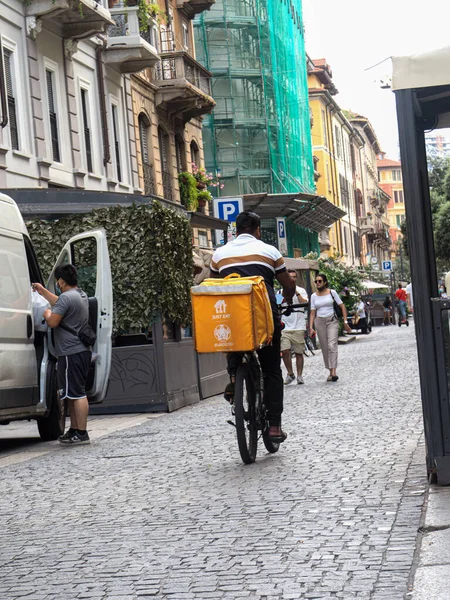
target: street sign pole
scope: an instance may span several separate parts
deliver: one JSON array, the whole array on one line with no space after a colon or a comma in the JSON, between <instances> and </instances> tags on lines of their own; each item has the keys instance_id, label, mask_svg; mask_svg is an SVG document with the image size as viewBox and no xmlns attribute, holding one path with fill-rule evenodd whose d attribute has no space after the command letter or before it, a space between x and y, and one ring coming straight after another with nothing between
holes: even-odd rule
<instances>
[{"instance_id":1,"label":"street sign pole","mask_svg":"<svg viewBox=\"0 0 450 600\"><path fill-rule=\"evenodd\" d=\"M277 230L278 248L280 252L283 256L288 256L288 248L286 230L286 225L284 217L277 217L276 220Z\"/></svg>"}]
</instances>

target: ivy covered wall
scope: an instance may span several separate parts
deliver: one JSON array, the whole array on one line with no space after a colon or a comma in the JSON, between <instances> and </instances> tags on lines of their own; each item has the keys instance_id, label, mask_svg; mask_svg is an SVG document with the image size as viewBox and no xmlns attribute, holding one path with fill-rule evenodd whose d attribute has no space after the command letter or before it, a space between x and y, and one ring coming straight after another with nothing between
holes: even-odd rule
<instances>
[{"instance_id":1,"label":"ivy covered wall","mask_svg":"<svg viewBox=\"0 0 450 600\"><path fill-rule=\"evenodd\" d=\"M150 205L133 205L129 207L118 206L97 210L85 215L71 215L56 221L45 221L36 219L26 224L46 282L61 249L70 237L85 231L102 228L106 231L112 271L114 306L114 333L126 333L147 330L158 312L171 321L185 324L190 322L190 288L193 276L192 233L188 220L181 214L166 208L155 201Z\"/></svg>"}]
</instances>

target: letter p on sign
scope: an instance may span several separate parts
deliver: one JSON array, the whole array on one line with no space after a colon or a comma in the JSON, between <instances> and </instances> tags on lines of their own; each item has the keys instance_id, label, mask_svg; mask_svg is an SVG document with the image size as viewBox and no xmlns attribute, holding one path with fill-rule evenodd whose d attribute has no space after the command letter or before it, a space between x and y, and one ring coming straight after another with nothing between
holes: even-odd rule
<instances>
[{"instance_id":1,"label":"letter p on sign","mask_svg":"<svg viewBox=\"0 0 450 600\"><path fill-rule=\"evenodd\" d=\"M230 220L230 217L235 214L236 210L236 206L232 203L224 203L223 206L223 216L224 220Z\"/></svg>"}]
</instances>

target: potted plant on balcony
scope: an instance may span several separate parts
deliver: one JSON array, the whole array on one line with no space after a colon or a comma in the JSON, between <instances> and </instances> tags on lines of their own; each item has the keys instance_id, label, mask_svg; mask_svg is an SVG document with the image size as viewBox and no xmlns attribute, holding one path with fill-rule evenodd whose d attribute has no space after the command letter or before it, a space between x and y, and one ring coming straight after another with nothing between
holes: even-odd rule
<instances>
[{"instance_id":1,"label":"potted plant on balcony","mask_svg":"<svg viewBox=\"0 0 450 600\"><path fill-rule=\"evenodd\" d=\"M198 207L198 195L197 182L193 174L186 171L187 172L182 172L178 175L180 194L181 202L187 210L192 211L196 211Z\"/></svg>"},{"instance_id":2,"label":"potted plant on balcony","mask_svg":"<svg viewBox=\"0 0 450 600\"><path fill-rule=\"evenodd\" d=\"M199 190L197 194L198 206L199 212L204 212L207 203L212 201L213 197L211 193L206 189L202 189L204 190Z\"/></svg>"},{"instance_id":3,"label":"potted plant on balcony","mask_svg":"<svg viewBox=\"0 0 450 600\"><path fill-rule=\"evenodd\" d=\"M153 19L155 19L159 22L165 22L167 19L167 15L157 2L153 2L150 0L135 0L139 7L139 11L138 11L140 27L141 31L147 31L149 26L149 22Z\"/></svg>"}]
</instances>

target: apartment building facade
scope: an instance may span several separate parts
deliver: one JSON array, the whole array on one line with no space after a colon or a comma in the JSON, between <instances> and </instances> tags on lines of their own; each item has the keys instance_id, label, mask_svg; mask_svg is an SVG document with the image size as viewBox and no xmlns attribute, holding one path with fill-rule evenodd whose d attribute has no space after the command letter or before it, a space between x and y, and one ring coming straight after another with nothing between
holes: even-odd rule
<instances>
[{"instance_id":1,"label":"apartment building facade","mask_svg":"<svg viewBox=\"0 0 450 600\"><path fill-rule=\"evenodd\" d=\"M390 198L387 211L389 222L389 229L391 241L391 258L395 258L399 249L398 246L402 236L401 227L406 217L404 192L401 165L402 162L388 159L383 152L378 158L377 163L379 184L382 189L388 194Z\"/></svg>"},{"instance_id":2,"label":"apartment building facade","mask_svg":"<svg viewBox=\"0 0 450 600\"><path fill-rule=\"evenodd\" d=\"M345 114L334 97L339 93L334 83L331 67L325 59L308 59L308 77L309 99L312 116L312 131L313 149L317 173L317 192L342 211L341 218L320 234L321 251L324 256L339 255L348 265L360 265L359 239L354 181L354 167L352 157L353 140L358 136Z\"/></svg>"},{"instance_id":3,"label":"apartment building facade","mask_svg":"<svg viewBox=\"0 0 450 600\"><path fill-rule=\"evenodd\" d=\"M377 157L381 152L381 147L373 127L368 119L364 116L353 113L346 112L348 119L363 141L360 158L362 181L362 198L358 200L357 209L360 216L358 220L360 244L361 260L364 265L370 264L375 267L381 268L382 261L389 259L391 242L389 231L388 206L391 197L379 185L378 180Z\"/></svg>"},{"instance_id":4,"label":"apartment building facade","mask_svg":"<svg viewBox=\"0 0 450 600\"><path fill-rule=\"evenodd\" d=\"M71 197L70 204L88 202L90 208L127 200L131 201L142 194L155 196L179 204L178 171L192 169L192 161L202 167L203 159L200 116L211 111L214 104L209 92L209 73L195 61L191 18L213 4L214 0L170 0L147 4L148 11L143 11L140 0L0 0L1 68L0 189L9 190L19 201L24 195L13 190L28 190L26 202L34 204L31 214L44 214L71 211L60 207L67 195L58 195L58 209L47 206L53 190L84 192ZM212 239L208 233L206 244Z\"/></svg>"}]
</instances>

